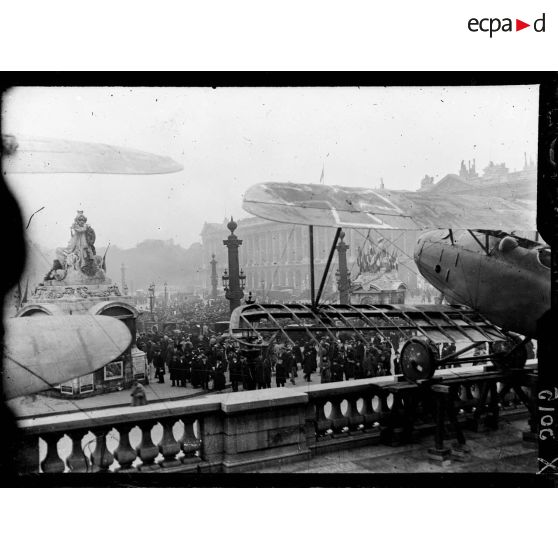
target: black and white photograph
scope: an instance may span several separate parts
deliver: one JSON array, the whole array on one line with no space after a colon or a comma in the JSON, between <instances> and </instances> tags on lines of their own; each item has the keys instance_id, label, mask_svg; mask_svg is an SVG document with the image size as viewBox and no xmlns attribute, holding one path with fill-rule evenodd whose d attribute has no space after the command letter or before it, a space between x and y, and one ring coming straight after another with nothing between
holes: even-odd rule
<instances>
[{"instance_id":1,"label":"black and white photograph","mask_svg":"<svg viewBox=\"0 0 558 558\"><path fill-rule=\"evenodd\" d=\"M259 473L288 484L342 473L339 484L386 474L397 484L398 474L532 474L556 468L551 458L540 453L540 441L554 437L554 390L546 390L550 414L540 417L539 357L553 353L541 340L541 319L551 311L551 228L537 219L540 142L540 80L525 78L485 84L449 78L415 84L312 86L15 85L2 91L2 175L19 211L6 220L3 241L25 254L25 261L4 261L12 280L4 301L3 394L15 433L10 466L20 480L55 477L62 485L76 474L101 473L94 482L108 486L139 472L135 482L149 484L159 473L194 480L208 473L217 485L229 473Z\"/></svg>"}]
</instances>

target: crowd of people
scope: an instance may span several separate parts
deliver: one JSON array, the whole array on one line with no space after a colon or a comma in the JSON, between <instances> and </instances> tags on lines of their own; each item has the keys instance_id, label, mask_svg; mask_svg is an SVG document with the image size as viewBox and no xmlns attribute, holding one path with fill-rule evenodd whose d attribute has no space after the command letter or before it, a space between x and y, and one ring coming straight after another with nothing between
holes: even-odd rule
<instances>
[{"instance_id":1,"label":"crowd of people","mask_svg":"<svg viewBox=\"0 0 558 558\"><path fill-rule=\"evenodd\" d=\"M297 381L318 381L322 383L386 375L399 373L398 351L390 341L374 337L366 344L363 339L348 338L344 340L316 339L298 342L276 343L264 348L244 347L229 337L212 335L208 331L193 335L183 332L174 331L166 334L156 332L140 333L137 339L137 346L146 353L148 364L154 378L161 384L167 379L173 387L193 387L218 391L224 389L227 383L231 384L233 391L270 388L273 380L277 387L285 386L289 382L294 385Z\"/></svg>"},{"instance_id":2,"label":"crowd of people","mask_svg":"<svg viewBox=\"0 0 558 558\"><path fill-rule=\"evenodd\" d=\"M153 312L145 312L145 320L150 321L152 317L156 317L156 321L162 324L171 322L181 324L182 329L193 330L201 324L213 324L219 321L225 321L229 319L229 303L227 299L207 300L203 300L196 297L192 297L186 300L170 299L166 304L158 301Z\"/></svg>"},{"instance_id":3,"label":"crowd of people","mask_svg":"<svg viewBox=\"0 0 558 558\"><path fill-rule=\"evenodd\" d=\"M342 339L316 338L272 344L261 348L241 345L235 340L225 335L217 336L205 328L198 334L194 335L176 330L166 334L155 332L140 333L137 339L137 346L146 353L152 378L161 383L170 382L173 387L191 387L217 391L224 390L229 382L233 391L263 389L275 386L282 387L290 383L318 381L324 383L389 375L400 373L399 354L400 339L397 335L384 338L375 335L368 341L360 336L347 336ZM454 353L457 349L454 343L443 343L438 346L439 357L444 358ZM475 347L473 355L482 358L489 348ZM439 368L460 366L456 363L447 363Z\"/></svg>"}]
</instances>

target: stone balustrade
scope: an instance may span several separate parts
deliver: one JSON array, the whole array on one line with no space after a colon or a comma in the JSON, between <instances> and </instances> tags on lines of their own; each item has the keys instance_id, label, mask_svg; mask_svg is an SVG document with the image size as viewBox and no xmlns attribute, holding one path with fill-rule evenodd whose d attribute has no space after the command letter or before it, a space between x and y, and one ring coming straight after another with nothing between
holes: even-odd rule
<instances>
[{"instance_id":1,"label":"stone balustrade","mask_svg":"<svg viewBox=\"0 0 558 558\"><path fill-rule=\"evenodd\" d=\"M154 402L142 407L120 407L21 419L18 423L25 440L17 457L21 473L104 472L241 472L258 470L268 465L276 466L296 460L311 459L312 455L376 443L402 443L412 435L433 432L435 423L433 392L390 376L324 384L302 384L294 387L209 395L194 399ZM512 382L504 380L501 373L478 374L482 367L439 370L435 375L449 385L460 422L473 427L488 415L497 418L500 412L533 412L527 395L537 376L528 370L515 375ZM536 421L530 421L532 430ZM512 383L517 389L509 389Z\"/></svg>"}]
</instances>

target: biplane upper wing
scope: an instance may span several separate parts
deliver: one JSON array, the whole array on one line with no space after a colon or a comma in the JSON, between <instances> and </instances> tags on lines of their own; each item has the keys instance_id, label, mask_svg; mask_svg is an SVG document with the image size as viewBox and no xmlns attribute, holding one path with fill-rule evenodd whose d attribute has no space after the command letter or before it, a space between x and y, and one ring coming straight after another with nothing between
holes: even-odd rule
<instances>
[{"instance_id":1,"label":"biplane upper wing","mask_svg":"<svg viewBox=\"0 0 558 558\"><path fill-rule=\"evenodd\" d=\"M132 339L130 331L122 321L108 316L86 315L72 316L37 316L12 318L5 320L4 353L3 373L5 398L9 399L42 391L67 381L90 373L101 368L122 354L128 347Z\"/></svg>"},{"instance_id":2,"label":"biplane upper wing","mask_svg":"<svg viewBox=\"0 0 558 558\"><path fill-rule=\"evenodd\" d=\"M512 200L496 197L454 193L447 194L420 192L366 189L310 184L284 183L267 182L254 185L244 195L243 208L250 213L268 220L296 224L347 228L420 230L437 228L507 230L536 230L536 210L534 201Z\"/></svg>"},{"instance_id":3,"label":"biplane upper wing","mask_svg":"<svg viewBox=\"0 0 558 558\"><path fill-rule=\"evenodd\" d=\"M180 171L183 167L171 158L133 149L117 147L105 144L32 137L18 136L2 134L2 164L4 173L89 173L112 174L162 174Z\"/></svg>"}]
</instances>

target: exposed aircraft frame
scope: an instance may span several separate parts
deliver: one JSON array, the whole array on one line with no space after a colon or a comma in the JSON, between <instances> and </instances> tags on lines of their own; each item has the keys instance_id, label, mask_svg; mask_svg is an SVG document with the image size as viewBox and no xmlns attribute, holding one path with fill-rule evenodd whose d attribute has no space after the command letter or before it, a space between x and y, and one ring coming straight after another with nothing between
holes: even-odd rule
<instances>
[{"instance_id":1,"label":"exposed aircraft frame","mask_svg":"<svg viewBox=\"0 0 558 558\"><path fill-rule=\"evenodd\" d=\"M396 331L404 341L400 354L401 370L407 379L413 381L427 380L432 377L437 367L448 364L495 362L504 367L521 366L526 359L525 345L529 339L519 340L502 331L479 314L465 307L441 305L349 305L319 304L342 228L337 227L317 293L315 289L315 274L313 225L308 225L309 237L310 304L293 303L289 304L249 304L237 308L231 316L229 334L247 348L261 348L270 346L280 333L284 339L293 345L292 333L303 332L317 343L317 334L325 334L332 340L337 342L339 333L348 332L368 344L364 333L379 335L383 340L387 339L385 333ZM462 358L462 355L487 342L501 342L499 349L488 354ZM466 229L489 257L488 231ZM441 358L436 345L442 343L454 343L465 342L467 346ZM485 245L476 237L475 232L485 233ZM452 245L454 241L452 228L447 228ZM269 321L271 326L261 327L261 320ZM288 319L295 324L282 324L279 320ZM273 337L265 340L264 334Z\"/></svg>"}]
</instances>

